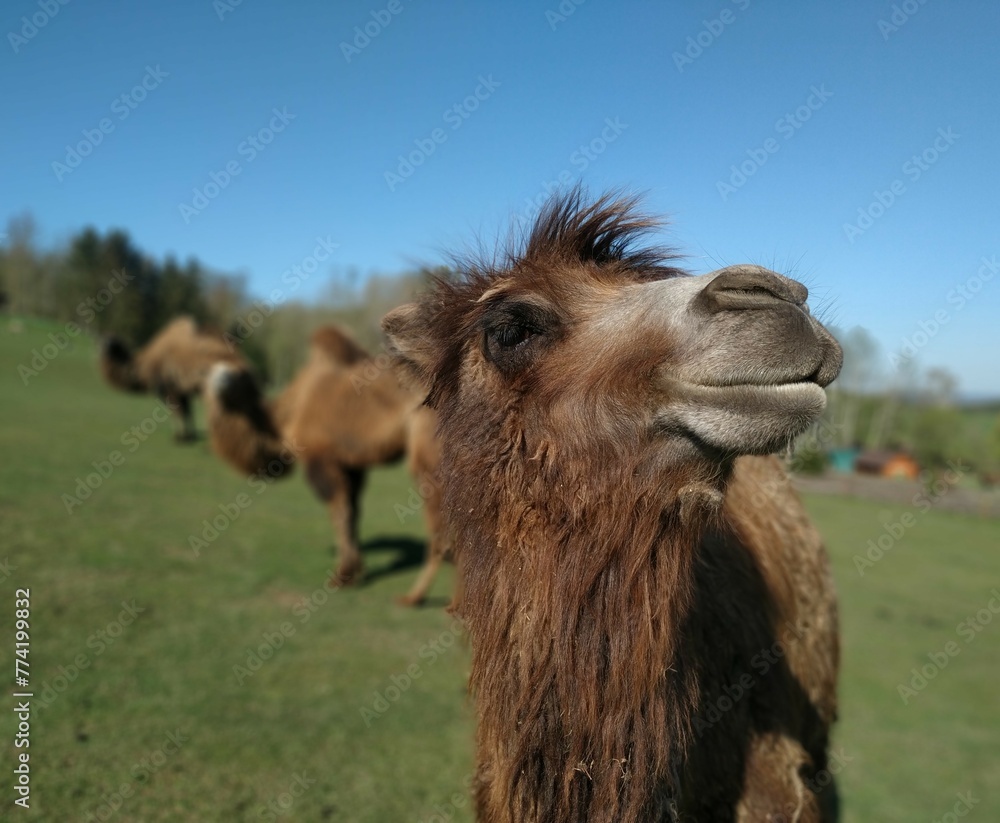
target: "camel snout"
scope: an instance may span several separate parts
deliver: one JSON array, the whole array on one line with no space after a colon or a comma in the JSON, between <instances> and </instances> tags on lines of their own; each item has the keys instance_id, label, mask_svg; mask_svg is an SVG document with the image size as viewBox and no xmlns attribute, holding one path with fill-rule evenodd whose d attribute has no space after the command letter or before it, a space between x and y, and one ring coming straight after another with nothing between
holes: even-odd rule
<instances>
[{"instance_id":1,"label":"camel snout","mask_svg":"<svg viewBox=\"0 0 1000 823\"><path fill-rule=\"evenodd\" d=\"M724 311L773 308L785 303L804 308L808 295L808 289L799 282L758 266L738 265L719 270L702 292L701 299L704 305L712 311Z\"/></svg>"},{"instance_id":2,"label":"camel snout","mask_svg":"<svg viewBox=\"0 0 1000 823\"><path fill-rule=\"evenodd\" d=\"M834 381L839 374L843 364L843 352L841 346L829 331L815 319L810 318L823 353L821 364L812 378L818 385L824 388Z\"/></svg>"}]
</instances>

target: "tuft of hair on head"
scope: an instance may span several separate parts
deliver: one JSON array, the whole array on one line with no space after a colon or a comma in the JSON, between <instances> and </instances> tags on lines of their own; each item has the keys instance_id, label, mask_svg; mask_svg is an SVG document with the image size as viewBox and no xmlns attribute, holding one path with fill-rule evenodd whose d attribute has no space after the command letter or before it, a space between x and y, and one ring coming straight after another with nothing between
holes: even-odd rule
<instances>
[{"instance_id":1,"label":"tuft of hair on head","mask_svg":"<svg viewBox=\"0 0 1000 823\"><path fill-rule=\"evenodd\" d=\"M665 221L641 210L642 196L616 189L591 200L583 186L578 185L567 192L553 196L544 205L525 239L507 252L507 264L513 266L536 262L575 264L593 264L625 270L634 275L657 278L684 272L670 264L680 259L676 251L668 246L644 243L649 236L665 227Z\"/></svg>"},{"instance_id":2,"label":"tuft of hair on head","mask_svg":"<svg viewBox=\"0 0 1000 823\"><path fill-rule=\"evenodd\" d=\"M204 391L217 397L221 397L225 390L229 381L236 370L232 365L226 362L216 362L209 369L205 379L205 384Z\"/></svg>"}]
</instances>

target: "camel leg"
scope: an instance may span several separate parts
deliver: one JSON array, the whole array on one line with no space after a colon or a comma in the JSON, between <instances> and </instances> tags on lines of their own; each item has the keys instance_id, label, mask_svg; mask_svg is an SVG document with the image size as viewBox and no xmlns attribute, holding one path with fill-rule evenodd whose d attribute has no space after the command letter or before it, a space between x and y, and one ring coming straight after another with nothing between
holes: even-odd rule
<instances>
[{"instance_id":1,"label":"camel leg","mask_svg":"<svg viewBox=\"0 0 1000 823\"><path fill-rule=\"evenodd\" d=\"M337 586L350 585L358 580L363 566L357 539L357 525L359 517L359 497L365 481L365 471L346 468L333 461L315 457L306 462L307 480L320 498L327 503L328 510L338 543L339 565L330 582Z\"/></svg>"},{"instance_id":2,"label":"camel leg","mask_svg":"<svg viewBox=\"0 0 1000 823\"><path fill-rule=\"evenodd\" d=\"M192 415L190 397L186 395L180 395L168 394L163 398L172 411L175 422L175 441L180 442L194 442L197 438Z\"/></svg>"},{"instance_id":3,"label":"camel leg","mask_svg":"<svg viewBox=\"0 0 1000 823\"><path fill-rule=\"evenodd\" d=\"M447 548L441 529L441 500L440 487L431 471L414 473L420 482L420 488L425 495L424 506L424 514L428 541L424 564L417 578L407 594L398 598L397 603L406 606L415 606L424 602L428 592L442 564Z\"/></svg>"},{"instance_id":4,"label":"camel leg","mask_svg":"<svg viewBox=\"0 0 1000 823\"><path fill-rule=\"evenodd\" d=\"M364 470L347 469L342 471L343 477L343 493L330 502L330 511L338 534L339 546L339 564L334 580L341 585L350 585L359 579L363 570L363 566L357 536L357 527L360 516L360 496L366 477Z\"/></svg>"},{"instance_id":5,"label":"camel leg","mask_svg":"<svg viewBox=\"0 0 1000 823\"><path fill-rule=\"evenodd\" d=\"M400 605L409 606L415 606L424 602L428 591L440 568L443 558L442 554L430 547L424 564L415 582L406 595L400 597L396 600Z\"/></svg>"}]
</instances>

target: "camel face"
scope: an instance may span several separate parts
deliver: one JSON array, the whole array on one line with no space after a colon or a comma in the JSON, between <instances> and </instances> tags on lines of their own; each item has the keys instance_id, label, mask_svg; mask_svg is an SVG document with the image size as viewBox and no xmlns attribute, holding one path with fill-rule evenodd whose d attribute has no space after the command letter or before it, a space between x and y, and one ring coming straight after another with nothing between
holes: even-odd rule
<instances>
[{"instance_id":1,"label":"camel face","mask_svg":"<svg viewBox=\"0 0 1000 823\"><path fill-rule=\"evenodd\" d=\"M429 318L427 308L404 307L386 317L386 328L400 351L419 366L439 403L449 398L466 410L503 408L524 434L528 445L560 441L565 454L662 450L666 460L773 453L807 428L825 408L824 389L839 373L842 356L836 340L808 313L806 288L799 283L755 265L732 266L701 276L688 276L678 270L640 264L630 269L614 259L603 265L591 260L533 259L528 256L501 272L467 281L463 318Z\"/></svg>"}]
</instances>

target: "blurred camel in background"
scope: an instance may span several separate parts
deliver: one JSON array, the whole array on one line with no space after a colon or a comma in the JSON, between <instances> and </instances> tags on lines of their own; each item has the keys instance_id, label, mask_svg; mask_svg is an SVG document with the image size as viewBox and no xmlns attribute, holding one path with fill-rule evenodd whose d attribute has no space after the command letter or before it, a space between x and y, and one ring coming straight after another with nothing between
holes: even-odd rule
<instances>
[{"instance_id":1,"label":"blurred camel in background","mask_svg":"<svg viewBox=\"0 0 1000 823\"><path fill-rule=\"evenodd\" d=\"M100 364L103 377L112 386L124 391L156 394L169 406L177 422L176 439L181 442L190 442L196 438L191 409L191 399L202 391L206 378L214 364L223 363L237 369L249 370L249 363L219 334L200 329L191 316L178 316L170 322L142 348L133 353L121 339L114 336L106 337L101 343Z\"/></svg>"},{"instance_id":2,"label":"blurred camel in background","mask_svg":"<svg viewBox=\"0 0 1000 823\"><path fill-rule=\"evenodd\" d=\"M327 325L313 334L307 361L276 400L266 400L248 366L225 358L213 367L204 389L210 440L216 453L240 472L270 477L282 476L293 463L302 463L308 483L327 506L339 543L339 565L333 581L340 586L356 581L363 568L357 537L359 500L369 468L393 463L405 457L424 506L429 541L423 570L401 603L412 606L423 601L447 551L440 524L440 484L437 475L440 458L434 411L421 405L421 392L402 386L393 368L383 368L343 330Z\"/></svg>"}]
</instances>

